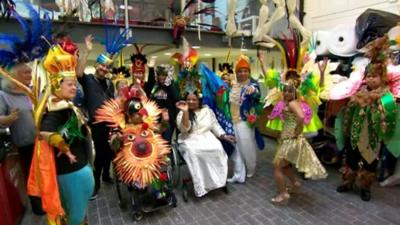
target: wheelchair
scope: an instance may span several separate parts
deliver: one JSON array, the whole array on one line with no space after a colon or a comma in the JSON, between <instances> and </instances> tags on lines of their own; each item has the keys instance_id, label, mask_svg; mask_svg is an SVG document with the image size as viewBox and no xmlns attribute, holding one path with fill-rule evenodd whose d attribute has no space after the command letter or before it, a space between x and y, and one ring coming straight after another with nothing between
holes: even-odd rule
<instances>
[{"instance_id":1,"label":"wheelchair","mask_svg":"<svg viewBox=\"0 0 400 225\"><path fill-rule=\"evenodd\" d=\"M177 152L173 146L171 146L171 152L167 164L162 167L160 172L165 172L167 175L167 181L161 189L165 194L162 198L158 198L154 197L154 191L156 190L149 186L142 188L139 187L134 184L126 184L121 182L115 172L114 176L118 179L116 179L115 186L119 202L119 205L122 210L126 210L128 209L132 210L132 215L134 220L138 221L142 220L145 214L150 212L154 212L168 207L177 207L177 199L173 190L176 181L175 174L177 173L174 159L177 158Z\"/></svg>"},{"instance_id":2,"label":"wheelchair","mask_svg":"<svg viewBox=\"0 0 400 225\"><path fill-rule=\"evenodd\" d=\"M173 141L171 145L171 146L173 150L173 154L171 154L171 165L172 165L171 169L173 180L172 184L173 182L174 187L179 188L180 188L183 201L188 203L189 197L189 193L193 188L192 189L193 184L191 176L189 171L189 176L187 177L183 175L182 168L183 167L187 165L184 159L179 150L179 145L177 141ZM227 182L225 186L221 188L227 195L229 192L228 187L228 183Z\"/></svg>"}]
</instances>

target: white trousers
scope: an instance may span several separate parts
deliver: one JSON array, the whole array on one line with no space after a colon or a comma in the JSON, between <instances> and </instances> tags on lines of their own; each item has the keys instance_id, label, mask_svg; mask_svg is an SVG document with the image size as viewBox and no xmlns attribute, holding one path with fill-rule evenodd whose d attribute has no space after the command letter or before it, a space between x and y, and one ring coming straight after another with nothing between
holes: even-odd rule
<instances>
[{"instance_id":1,"label":"white trousers","mask_svg":"<svg viewBox=\"0 0 400 225\"><path fill-rule=\"evenodd\" d=\"M236 180L236 181L241 183L245 181L246 177L250 177L254 175L256 166L256 158L257 148L255 138L255 131L247 125L247 123L243 121L234 124L236 142L235 149L231 157L234 167L234 173L232 179Z\"/></svg>"}]
</instances>

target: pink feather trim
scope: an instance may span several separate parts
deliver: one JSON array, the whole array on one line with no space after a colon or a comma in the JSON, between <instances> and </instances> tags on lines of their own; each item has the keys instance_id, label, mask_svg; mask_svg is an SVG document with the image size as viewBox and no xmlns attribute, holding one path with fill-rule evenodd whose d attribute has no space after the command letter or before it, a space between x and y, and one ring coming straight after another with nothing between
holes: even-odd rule
<instances>
[{"instance_id":1,"label":"pink feather trim","mask_svg":"<svg viewBox=\"0 0 400 225\"><path fill-rule=\"evenodd\" d=\"M309 124L312 118L313 112L309 105L305 102L303 101L302 100L301 105L304 115L304 124Z\"/></svg>"},{"instance_id":2,"label":"pink feather trim","mask_svg":"<svg viewBox=\"0 0 400 225\"><path fill-rule=\"evenodd\" d=\"M274 107L270 114L268 115L268 119L272 120L278 117L282 120L284 120L283 109L285 108L285 104L284 101L279 101Z\"/></svg>"}]
</instances>

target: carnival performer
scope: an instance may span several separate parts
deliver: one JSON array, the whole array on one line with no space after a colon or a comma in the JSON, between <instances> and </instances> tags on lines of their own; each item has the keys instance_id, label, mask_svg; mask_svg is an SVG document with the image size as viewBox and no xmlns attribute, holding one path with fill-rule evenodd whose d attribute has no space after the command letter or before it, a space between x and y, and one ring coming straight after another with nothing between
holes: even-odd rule
<instances>
[{"instance_id":1,"label":"carnival performer","mask_svg":"<svg viewBox=\"0 0 400 225\"><path fill-rule=\"evenodd\" d=\"M310 114L311 118L304 125L304 134L308 137L317 135L319 130L324 126L318 116L318 108L321 103L319 94L323 85L323 76L325 68L326 63L325 59L321 65L321 69L317 72L313 71L307 71L305 64L303 68L306 51L306 48L300 46L300 38L298 33L291 29L290 35L284 35L282 38L282 42L275 42L275 45L279 48L283 62L282 71L280 72L273 68L266 71L264 67L264 62L262 54L258 55L264 74L264 82L269 89L269 91L265 99L265 103L264 108L270 107L271 105L275 106L272 112L281 110L280 103L283 97L282 90L282 84L290 80L293 82L298 91L298 99L300 100L304 113ZM283 128L283 121L276 115L271 115L266 125L267 128L276 132L281 132Z\"/></svg>"},{"instance_id":2,"label":"carnival performer","mask_svg":"<svg viewBox=\"0 0 400 225\"><path fill-rule=\"evenodd\" d=\"M117 68L113 68L112 73L113 75L112 80L114 84L115 90L115 95L114 99L121 102L119 103L122 104L126 101L123 91L126 87L129 87L129 79L130 77L129 68L128 68L124 66L121 66Z\"/></svg>"},{"instance_id":3,"label":"carnival performer","mask_svg":"<svg viewBox=\"0 0 400 225\"><path fill-rule=\"evenodd\" d=\"M235 76L233 70L233 63L228 62L230 61L230 59L231 49L229 49L225 58L225 60L223 63L219 63L218 66L218 73L217 73L220 77L225 83L229 89L232 88L233 83L235 78L233 77Z\"/></svg>"},{"instance_id":4,"label":"carnival performer","mask_svg":"<svg viewBox=\"0 0 400 225\"><path fill-rule=\"evenodd\" d=\"M375 176L379 160L382 149L386 146L393 155L398 155L398 145L393 145L393 141L398 137L394 134L398 134L397 128L398 118L397 106L395 98L388 84L388 74L389 68L387 64L387 56L389 45L388 37L386 36L375 40L366 46L367 50L365 55L370 58L370 62L367 66L364 73L365 77L365 82L352 97L344 110L343 121L343 135L345 142L345 166L343 171L342 184L336 188L338 192L344 192L352 190L355 186L359 187L361 199L368 202L371 198L371 186L375 180Z\"/></svg>"},{"instance_id":5,"label":"carnival performer","mask_svg":"<svg viewBox=\"0 0 400 225\"><path fill-rule=\"evenodd\" d=\"M35 130L34 121L32 115L32 102L23 90L13 83L3 79L1 83L0 100L0 125L4 127L10 127L12 142L17 148L22 164L23 176L27 181L32 159L34 148ZM10 71L10 74L16 79L28 87L30 86L32 75L31 76L32 70L26 63L18 63L18 65L14 65ZM44 215L45 213L42 209L40 198L33 196L29 196L30 201L33 213L37 215Z\"/></svg>"},{"instance_id":6,"label":"carnival performer","mask_svg":"<svg viewBox=\"0 0 400 225\"><path fill-rule=\"evenodd\" d=\"M177 119L177 126L180 131L178 139L179 149L188 166L193 182L196 197L202 197L210 191L215 189L224 187L226 190L226 185L228 169L228 158L220 141L218 138L233 143L235 138L230 135L226 135L216 119L215 115L212 110L206 106L202 106L200 97L198 91L191 93L187 93L184 97L185 101L181 101L176 104L177 108L181 110L178 114Z\"/></svg>"},{"instance_id":7,"label":"carnival performer","mask_svg":"<svg viewBox=\"0 0 400 225\"><path fill-rule=\"evenodd\" d=\"M224 81L228 88L232 88L233 82L232 76L234 76L234 74L232 68L234 66L228 63L221 63L223 64L219 64L219 75L223 81Z\"/></svg>"},{"instance_id":8,"label":"carnival performer","mask_svg":"<svg viewBox=\"0 0 400 225\"><path fill-rule=\"evenodd\" d=\"M112 80L114 84L115 88L115 98L122 97L122 91L124 88L129 86L129 82L128 80L130 77L130 73L128 68L122 65L120 67L116 68L115 67L112 69L112 73L113 75Z\"/></svg>"},{"instance_id":9,"label":"carnival performer","mask_svg":"<svg viewBox=\"0 0 400 225\"><path fill-rule=\"evenodd\" d=\"M171 189L167 185L168 176L165 171L161 171L161 167L167 164L170 149L167 143L158 133L160 126L158 118L161 112L156 103L148 99L138 87L133 86L124 88L121 90L124 96L122 101L112 99L107 101L96 111L96 122L106 122L112 129L109 137L109 141L117 156L113 159L115 169L119 180L126 184L139 189L151 190L153 196L159 200L167 198L173 194Z\"/></svg>"},{"instance_id":10,"label":"carnival performer","mask_svg":"<svg viewBox=\"0 0 400 225\"><path fill-rule=\"evenodd\" d=\"M176 119L177 111L175 105L179 99L179 95L172 76L174 68L171 66L166 64L162 64L157 66L155 72L157 77L155 77L149 73L149 80L154 79L157 81L153 87L146 86L152 90L146 92L150 99L154 100L163 112L163 120L166 120L168 123L168 127L163 131L162 135L164 139L171 143L172 138L176 127Z\"/></svg>"},{"instance_id":11,"label":"carnival performer","mask_svg":"<svg viewBox=\"0 0 400 225\"><path fill-rule=\"evenodd\" d=\"M283 128L278 141L277 151L273 162L274 166L274 178L277 185L278 193L276 197L272 198L271 202L275 204L282 204L284 205L288 203L290 196L286 188L285 179L287 177L291 184L290 192L295 193L299 191L301 185L296 177L295 170L304 173L306 178L317 179L326 178L327 174L325 169L321 164L314 152L314 151L303 135L303 128L305 117L301 104L296 97L296 88L293 82L289 81L283 88L284 102L283 115Z\"/></svg>"},{"instance_id":12,"label":"carnival performer","mask_svg":"<svg viewBox=\"0 0 400 225\"><path fill-rule=\"evenodd\" d=\"M75 56L65 51L58 45L54 45L50 49L42 65L48 74L48 83L44 86L35 70L38 63L34 63L33 86L32 90L24 89L19 82L2 70L2 75L9 78L29 95L33 103L34 121L36 132L35 147L28 182L28 195L40 197L42 201L44 210L47 214L49 224L54 225L66 224L71 225L78 225L84 223L87 208L89 199L93 192L94 183L93 172L88 161L91 157L91 151L87 142L90 131L85 125L85 118L72 101L76 94L76 77L75 72L77 60ZM39 90L41 86L45 87L44 91Z\"/></svg>"},{"instance_id":13,"label":"carnival performer","mask_svg":"<svg viewBox=\"0 0 400 225\"><path fill-rule=\"evenodd\" d=\"M95 74L84 74L84 70L86 66L87 58L91 50L93 45L92 43L93 37L90 35L85 38L85 47L77 67L77 75L79 83L82 85L84 92L84 100L89 116L89 124L92 130L93 140L96 152L96 158L94 163L95 175L95 191L93 195L93 199L97 197L98 192L101 186L100 178L102 177L102 181L106 183L112 184L113 181L110 175L110 164L113 156L107 140L108 140L109 129L105 123L94 123L94 118L96 110L107 100L114 98L114 86L111 80L106 77L110 72L110 69L113 62L112 58L116 54L124 47L128 44L132 42L132 38L127 38L128 30L124 30L121 34L118 28L106 27L106 37L105 44L106 52L99 55L96 60L96 67Z\"/></svg>"},{"instance_id":14,"label":"carnival performer","mask_svg":"<svg viewBox=\"0 0 400 225\"><path fill-rule=\"evenodd\" d=\"M234 165L234 175L227 181L230 182L244 183L246 178L254 175L256 167L256 158L257 155L256 148L263 149L264 145L262 138L257 130L254 126L259 109L260 90L258 82L252 79L250 75L250 63L248 57L242 55L236 62L235 68L236 78L237 82L232 85L229 95L230 110L236 138L236 145L231 157Z\"/></svg>"},{"instance_id":15,"label":"carnival performer","mask_svg":"<svg viewBox=\"0 0 400 225\"><path fill-rule=\"evenodd\" d=\"M6 78L1 80L0 103L0 127L10 127L11 139L13 144L18 150L22 165L23 177L27 180L34 150L34 141L37 134L35 127L35 120L33 116L35 113L33 105L34 101L31 84L35 80L31 79L36 72L32 70L36 68L35 60L42 58L47 53L49 46L42 37L51 39L51 20L48 14L45 13L42 21L39 14L29 2L22 4L28 13L31 24L17 12L13 1L4 1L0 5L2 16L6 17L10 16L14 17L19 24L22 31L22 35L9 34L1 32L0 37L0 43L2 43L0 50L0 68L5 72L0 74ZM33 213L40 215L46 214L42 208L40 198L33 196L29 196L30 201ZM3 75L7 72L10 76Z\"/></svg>"},{"instance_id":16,"label":"carnival performer","mask_svg":"<svg viewBox=\"0 0 400 225\"><path fill-rule=\"evenodd\" d=\"M147 95L145 96L149 97L152 90L152 89L156 83L155 76L155 72L154 68L155 64L155 59L153 58L148 62L147 58L145 54L143 54L144 48L149 45L143 45L143 46L139 48L139 47L136 43L135 45L136 53L132 54L130 58L132 63L131 69L132 77L132 86L135 86L145 93L141 95ZM147 82L145 78L146 73L146 64L148 68L148 77Z\"/></svg>"}]
</instances>

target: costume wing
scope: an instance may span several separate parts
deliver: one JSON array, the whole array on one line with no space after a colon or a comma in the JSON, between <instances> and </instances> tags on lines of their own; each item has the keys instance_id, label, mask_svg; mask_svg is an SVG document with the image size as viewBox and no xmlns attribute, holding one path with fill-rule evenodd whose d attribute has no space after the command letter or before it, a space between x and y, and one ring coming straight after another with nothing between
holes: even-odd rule
<instances>
[{"instance_id":1,"label":"costume wing","mask_svg":"<svg viewBox=\"0 0 400 225\"><path fill-rule=\"evenodd\" d=\"M121 103L113 99L106 101L100 108L96 110L95 120L96 122L95 123L105 122L109 123L109 126L115 128L124 128L125 126L125 118L123 110L123 108L121 105Z\"/></svg>"},{"instance_id":2,"label":"costume wing","mask_svg":"<svg viewBox=\"0 0 400 225\"><path fill-rule=\"evenodd\" d=\"M200 71L203 76L202 81L203 103L209 106L213 110L217 117L217 119L221 126L227 133L232 135L234 134L233 129L233 125L231 119L230 109L229 106L228 91L227 87L220 77L219 77L213 72L204 64L200 64Z\"/></svg>"},{"instance_id":3,"label":"costume wing","mask_svg":"<svg viewBox=\"0 0 400 225\"><path fill-rule=\"evenodd\" d=\"M202 80L203 104L207 105L212 109L216 116L218 122L225 132L230 135L234 135L233 124L231 118L227 86L221 79L204 64L200 64L200 73L203 75ZM223 147L229 156L234 150L234 146L229 143L225 141L222 141Z\"/></svg>"}]
</instances>

